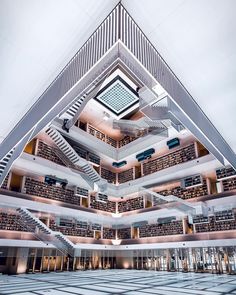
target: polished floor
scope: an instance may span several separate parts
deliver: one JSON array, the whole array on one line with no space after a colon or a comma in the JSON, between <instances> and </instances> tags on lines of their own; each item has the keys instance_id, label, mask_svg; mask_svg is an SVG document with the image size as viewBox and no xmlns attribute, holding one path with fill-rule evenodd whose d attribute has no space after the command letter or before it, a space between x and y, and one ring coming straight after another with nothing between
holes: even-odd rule
<instances>
[{"instance_id":1,"label":"polished floor","mask_svg":"<svg viewBox=\"0 0 236 295\"><path fill-rule=\"evenodd\" d=\"M71 295L75 294L90 295L124 294L127 295L149 295L153 294L162 295L185 295L189 294L206 295L211 295L236 294L236 276L204 274L184 273L177 273L131 270L103 270L99 271L85 271L56 273L40 274L31 274L12 276L0 275L0 294L21 295Z\"/></svg>"}]
</instances>

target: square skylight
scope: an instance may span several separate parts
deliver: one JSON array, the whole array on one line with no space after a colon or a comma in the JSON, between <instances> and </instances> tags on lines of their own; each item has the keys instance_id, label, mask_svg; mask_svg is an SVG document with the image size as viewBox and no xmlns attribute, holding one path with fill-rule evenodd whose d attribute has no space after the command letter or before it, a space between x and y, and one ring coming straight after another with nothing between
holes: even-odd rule
<instances>
[{"instance_id":1,"label":"square skylight","mask_svg":"<svg viewBox=\"0 0 236 295\"><path fill-rule=\"evenodd\" d=\"M121 78L118 76L107 84L105 87L100 90L95 99L99 102L109 110L118 116L127 110L135 105L139 102L139 98L137 92L131 87Z\"/></svg>"}]
</instances>

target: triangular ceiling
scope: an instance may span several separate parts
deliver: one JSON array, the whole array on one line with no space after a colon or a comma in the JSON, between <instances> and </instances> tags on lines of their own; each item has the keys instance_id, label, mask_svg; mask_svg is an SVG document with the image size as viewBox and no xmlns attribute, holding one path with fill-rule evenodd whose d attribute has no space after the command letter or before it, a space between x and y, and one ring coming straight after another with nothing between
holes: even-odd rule
<instances>
[{"instance_id":1,"label":"triangular ceiling","mask_svg":"<svg viewBox=\"0 0 236 295\"><path fill-rule=\"evenodd\" d=\"M164 10L167 16L169 12L170 17L171 19L171 15L175 13L174 11L181 11L181 7L184 7L188 10L186 11L191 10L192 6L188 6L187 4L187 8L183 1L180 1L178 4L178 1L175 2L176 8L172 7L173 9L172 13L166 6L166 11ZM153 12L157 6L158 3L157 3L153 1L151 4L151 5L155 5L151 8L153 8ZM129 7L131 14L134 13L135 16L135 11L134 7ZM158 26L157 24L157 29L162 23L166 23L165 22L164 18L162 22L161 20ZM160 1L156 1L159 2L160 2L159 10L157 11L162 11L161 7L164 8L163 6L162 6ZM130 2L129 1L125 1L124 4L128 7ZM140 19L140 15L136 17L138 18L137 19L140 20L140 21L141 24L142 18L141 21ZM182 38L178 37L179 43L181 43L181 39ZM184 71L183 68L185 68L186 67L187 69L186 64L185 67L184 66L180 67L183 69L181 70ZM142 28L144 30L146 26L144 24ZM156 40L154 39L156 38L152 37L154 41ZM147 24L151 24L148 22L147 20ZM159 50L158 44L157 47ZM161 37L160 40L162 40ZM138 7L140 7L139 5ZM170 32L172 32L171 30ZM194 81L196 81L195 79ZM5 119L4 121L6 121ZM220 121L219 119L218 121ZM11 125L10 123L9 125ZM195 36L196 38L196 35ZM168 38L167 39L168 41ZM178 75L178 72L177 73ZM4 134L3 135L4 137Z\"/></svg>"}]
</instances>

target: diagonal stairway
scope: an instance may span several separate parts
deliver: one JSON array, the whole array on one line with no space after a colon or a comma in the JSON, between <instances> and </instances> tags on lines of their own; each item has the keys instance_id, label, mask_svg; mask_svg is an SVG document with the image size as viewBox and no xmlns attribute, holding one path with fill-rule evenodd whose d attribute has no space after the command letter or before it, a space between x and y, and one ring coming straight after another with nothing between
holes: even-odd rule
<instances>
[{"instance_id":1,"label":"diagonal stairway","mask_svg":"<svg viewBox=\"0 0 236 295\"><path fill-rule=\"evenodd\" d=\"M101 178L101 177L91 165L86 160L79 156L76 152L66 140L57 130L50 127L46 132L48 134L58 147L69 160L72 164L77 165L81 168L84 173L88 175L90 179L99 186L102 192L106 189L107 181Z\"/></svg>"},{"instance_id":2,"label":"diagonal stairway","mask_svg":"<svg viewBox=\"0 0 236 295\"><path fill-rule=\"evenodd\" d=\"M75 250L75 245L66 237L62 234L63 233L53 231L49 228L41 221L36 217L28 210L25 208L19 208L15 210L20 214L22 226L25 227L32 232L34 232L35 236L40 240L47 243L51 243L59 250L64 254L62 255L67 255L74 256Z\"/></svg>"},{"instance_id":3,"label":"diagonal stairway","mask_svg":"<svg viewBox=\"0 0 236 295\"><path fill-rule=\"evenodd\" d=\"M9 171L9 167L13 164L12 163L11 159L14 152L14 149L12 150L8 153L7 154L0 162L0 184L3 183L3 182Z\"/></svg>"}]
</instances>

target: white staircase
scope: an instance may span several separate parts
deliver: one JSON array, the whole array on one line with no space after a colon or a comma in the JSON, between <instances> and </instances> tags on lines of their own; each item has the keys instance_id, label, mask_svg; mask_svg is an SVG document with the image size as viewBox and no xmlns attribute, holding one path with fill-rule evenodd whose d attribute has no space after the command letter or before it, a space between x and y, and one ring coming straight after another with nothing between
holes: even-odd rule
<instances>
[{"instance_id":1,"label":"white staircase","mask_svg":"<svg viewBox=\"0 0 236 295\"><path fill-rule=\"evenodd\" d=\"M0 185L2 184L4 180L8 173L9 169L8 166L9 168L12 164L12 161L10 161L14 151L14 149L10 151L0 162Z\"/></svg>"},{"instance_id":2,"label":"white staircase","mask_svg":"<svg viewBox=\"0 0 236 295\"><path fill-rule=\"evenodd\" d=\"M70 116L70 118L73 118L77 113L78 115L78 111L80 111L80 113L81 113L83 109L87 102L87 100L85 104L86 95L85 95L81 97L67 110L66 114Z\"/></svg>"},{"instance_id":3,"label":"white staircase","mask_svg":"<svg viewBox=\"0 0 236 295\"><path fill-rule=\"evenodd\" d=\"M44 242L51 243L59 250L65 255L75 256L74 255L75 245L66 237L62 234L63 233L53 231L49 228L41 221L36 217L28 210L25 208L19 208L15 210L20 214L22 225L28 229L32 232L34 232L35 236L40 240Z\"/></svg>"},{"instance_id":4,"label":"white staircase","mask_svg":"<svg viewBox=\"0 0 236 295\"><path fill-rule=\"evenodd\" d=\"M50 128L45 132L48 134L58 147L69 160L72 164L77 165L81 168L84 173L88 175L90 179L100 187L102 191L104 191L106 187L107 181L101 178L101 177L91 165L85 159L81 158L66 140L56 129Z\"/></svg>"}]
</instances>

